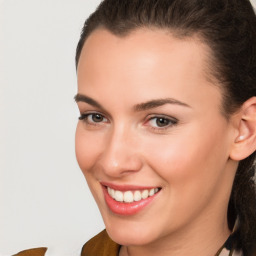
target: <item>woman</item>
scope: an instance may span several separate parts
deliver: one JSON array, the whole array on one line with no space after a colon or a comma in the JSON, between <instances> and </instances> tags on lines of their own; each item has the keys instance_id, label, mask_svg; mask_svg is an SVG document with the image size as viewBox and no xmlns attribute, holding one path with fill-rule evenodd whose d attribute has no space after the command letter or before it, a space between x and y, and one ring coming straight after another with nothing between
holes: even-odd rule
<instances>
[{"instance_id":1,"label":"woman","mask_svg":"<svg viewBox=\"0 0 256 256\"><path fill-rule=\"evenodd\" d=\"M100 255L138 256L142 255L203 256L222 255L254 255L256 240L256 203L254 175L255 171L256 126L256 18L249 0L105 0L85 23L77 49L76 59L78 83L78 93L75 98L81 114L76 131L76 153L78 162L101 212L106 229L84 245L81 255L91 256Z\"/></svg>"},{"instance_id":2,"label":"woman","mask_svg":"<svg viewBox=\"0 0 256 256\"><path fill-rule=\"evenodd\" d=\"M252 255L256 242L256 206L253 162L255 158L256 135L256 19L250 2L246 0L204 0L105 0L85 23L77 49L76 59L78 82L78 93L75 98L81 114L76 131L76 149L77 159L99 208L107 229L87 243L83 249L82 255L173 255Z\"/></svg>"}]
</instances>

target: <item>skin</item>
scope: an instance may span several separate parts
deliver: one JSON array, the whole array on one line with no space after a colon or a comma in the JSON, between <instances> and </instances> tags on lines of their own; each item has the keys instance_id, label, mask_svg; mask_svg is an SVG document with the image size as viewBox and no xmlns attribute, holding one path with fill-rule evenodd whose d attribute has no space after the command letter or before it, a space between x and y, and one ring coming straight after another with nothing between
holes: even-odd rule
<instances>
[{"instance_id":1,"label":"skin","mask_svg":"<svg viewBox=\"0 0 256 256\"><path fill-rule=\"evenodd\" d=\"M178 39L162 30L139 29L124 37L118 37L103 29L98 29L91 34L84 45L78 65L78 93L89 97L100 104L100 106L78 100L78 105L81 115L88 114L87 118L78 122L76 134L76 151L77 159L100 210L109 236L116 242L123 245L119 255L170 255L174 256L195 255L213 256L230 234L227 223L227 207L238 161L231 160L230 155L235 138L238 136L236 123L231 117L228 121L221 112L222 93L219 86L210 81L205 69L210 52L208 47L194 38L186 39ZM101 185L102 181L122 185L132 185L162 187L154 201L137 214L130 216L120 216L111 212L105 202ZM148 109L136 109L136 105L153 100L171 98L184 104L166 104ZM167 119L167 126L158 127L159 116ZM101 115L103 119L95 120L95 112ZM178 120L176 124L172 120Z\"/></svg>"}]
</instances>

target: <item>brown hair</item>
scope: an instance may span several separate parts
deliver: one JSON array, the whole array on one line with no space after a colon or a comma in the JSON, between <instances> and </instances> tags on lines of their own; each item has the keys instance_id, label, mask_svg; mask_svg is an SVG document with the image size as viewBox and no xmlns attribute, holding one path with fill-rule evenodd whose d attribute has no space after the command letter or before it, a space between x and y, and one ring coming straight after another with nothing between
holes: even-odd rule
<instances>
[{"instance_id":1,"label":"brown hair","mask_svg":"<svg viewBox=\"0 0 256 256\"><path fill-rule=\"evenodd\" d=\"M76 55L76 67L78 64L80 55L85 41L92 32L101 27L106 29L118 36L125 36L135 29L144 27L151 28L168 29L174 36L186 38L187 37L196 36L210 47L211 51L211 59L209 65L212 77L218 80L221 85L223 96L223 112L227 118L233 113L249 98L256 95L256 17L249 0L104 0L97 9L85 22L77 48ZM228 215L229 226L231 230L238 215L240 224L234 235L235 245L237 249L242 249L245 255L250 255L256 245L256 200L255 183L253 178L255 174L255 151L251 156L240 162L234 182L229 204Z\"/></svg>"}]
</instances>

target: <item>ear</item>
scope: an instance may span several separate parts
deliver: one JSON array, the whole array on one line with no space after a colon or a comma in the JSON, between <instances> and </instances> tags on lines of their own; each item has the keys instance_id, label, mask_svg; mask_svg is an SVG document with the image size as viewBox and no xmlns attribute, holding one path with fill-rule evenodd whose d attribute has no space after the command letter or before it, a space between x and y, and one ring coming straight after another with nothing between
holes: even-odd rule
<instances>
[{"instance_id":1,"label":"ear","mask_svg":"<svg viewBox=\"0 0 256 256\"><path fill-rule=\"evenodd\" d=\"M234 140L230 154L230 158L236 161L239 161L244 159L251 155L256 149L256 97L252 97L244 103L240 109L239 113L235 117L239 119L237 123L238 123L236 136Z\"/></svg>"}]
</instances>

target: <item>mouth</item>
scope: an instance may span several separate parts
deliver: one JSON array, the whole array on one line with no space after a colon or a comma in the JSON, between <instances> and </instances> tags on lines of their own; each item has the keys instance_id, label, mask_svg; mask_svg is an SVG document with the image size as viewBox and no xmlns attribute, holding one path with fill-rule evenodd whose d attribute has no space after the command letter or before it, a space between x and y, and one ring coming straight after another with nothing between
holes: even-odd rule
<instances>
[{"instance_id":1,"label":"mouth","mask_svg":"<svg viewBox=\"0 0 256 256\"><path fill-rule=\"evenodd\" d=\"M142 200L152 196L156 194L160 189L158 188L153 188L149 189L139 190L134 191L130 190L124 192L119 190L114 190L113 188L107 187L107 191L110 196L116 201L119 202L130 203L134 202L138 202Z\"/></svg>"},{"instance_id":2,"label":"mouth","mask_svg":"<svg viewBox=\"0 0 256 256\"><path fill-rule=\"evenodd\" d=\"M148 205L153 202L153 201L157 196L162 189L159 187L141 188L133 186L128 186L122 187L111 185L102 184L103 191L105 200L108 207L113 213L120 215L133 215L144 209Z\"/></svg>"}]
</instances>

